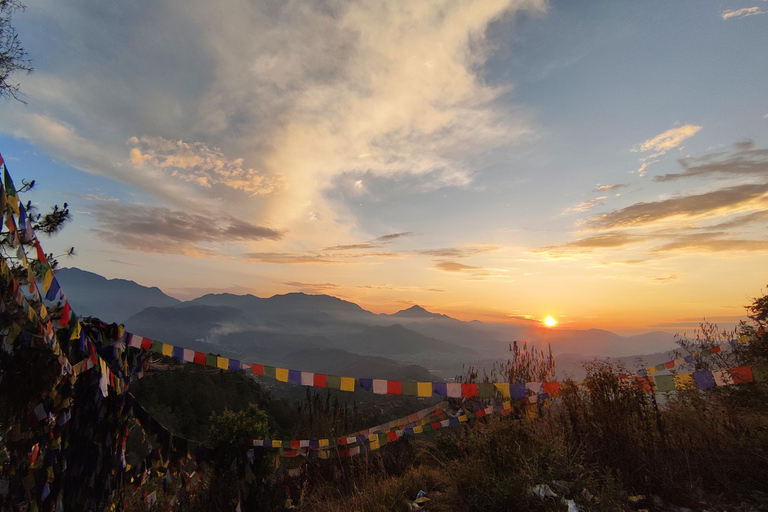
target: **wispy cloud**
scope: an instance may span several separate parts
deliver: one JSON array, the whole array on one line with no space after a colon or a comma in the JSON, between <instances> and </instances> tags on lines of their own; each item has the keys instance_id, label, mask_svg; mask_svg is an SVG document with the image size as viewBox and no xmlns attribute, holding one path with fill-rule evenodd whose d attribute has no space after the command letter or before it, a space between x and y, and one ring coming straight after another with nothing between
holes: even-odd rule
<instances>
[{"instance_id":1,"label":"wispy cloud","mask_svg":"<svg viewBox=\"0 0 768 512\"><path fill-rule=\"evenodd\" d=\"M628 185L626 184L615 184L613 185L598 185L594 190L594 192L605 192L614 190L625 187Z\"/></svg>"},{"instance_id":2,"label":"wispy cloud","mask_svg":"<svg viewBox=\"0 0 768 512\"><path fill-rule=\"evenodd\" d=\"M638 203L619 210L594 217L584 223L585 228L599 230L642 226L673 217L701 217L719 215L736 210L762 198L768 191L768 184L745 184L700 194L685 195L664 200L646 203Z\"/></svg>"},{"instance_id":3,"label":"wispy cloud","mask_svg":"<svg viewBox=\"0 0 768 512\"><path fill-rule=\"evenodd\" d=\"M736 18L745 17L767 13L757 6L753 6L755 7L743 8L735 10L726 10L721 13L721 18L724 20L732 18Z\"/></svg>"},{"instance_id":4,"label":"wispy cloud","mask_svg":"<svg viewBox=\"0 0 768 512\"><path fill-rule=\"evenodd\" d=\"M644 152L653 151L658 154L662 154L679 146L683 141L699 132L702 127L696 125L689 124L670 129L635 146L632 150L634 152Z\"/></svg>"},{"instance_id":5,"label":"wispy cloud","mask_svg":"<svg viewBox=\"0 0 768 512\"><path fill-rule=\"evenodd\" d=\"M193 256L215 255L219 253L218 247L228 243L241 243L262 240L279 240L285 235L281 231L261 226L254 225L231 216L222 216L200 213L189 213L162 207L155 207L108 203L94 205L98 227L94 231L99 237L125 248L144 252L159 253L182 254Z\"/></svg>"},{"instance_id":6,"label":"wispy cloud","mask_svg":"<svg viewBox=\"0 0 768 512\"><path fill-rule=\"evenodd\" d=\"M726 177L754 176L760 178L768 178L768 149L753 149L753 143L750 141L739 143L737 150L731 153L721 153L696 159L694 158L683 159L679 161L684 172L672 173L655 177L653 181L662 182L674 181L682 178L715 176Z\"/></svg>"},{"instance_id":7,"label":"wispy cloud","mask_svg":"<svg viewBox=\"0 0 768 512\"><path fill-rule=\"evenodd\" d=\"M575 212L584 212L592 209L597 206L605 204L605 199L607 199L607 196L602 196L600 197L594 198L580 203L571 207L567 208L564 212L565 214Z\"/></svg>"},{"instance_id":8,"label":"wispy cloud","mask_svg":"<svg viewBox=\"0 0 768 512\"><path fill-rule=\"evenodd\" d=\"M384 246L398 239L412 236L413 232L402 232L398 233L394 233L385 235L378 237L373 240L366 242L354 244L341 245L337 245L324 248L323 250L331 251L348 250L365 250Z\"/></svg>"},{"instance_id":9,"label":"wispy cloud","mask_svg":"<svg viewBox=\"0 0 768 512\"><path fill-rule=\"evenodd\" d=\"M446 260L437 263L434 268L445 271L450 272L461 272L480 269L481 267L467 265L452 261Z\"/></svg>"}]
</instances>

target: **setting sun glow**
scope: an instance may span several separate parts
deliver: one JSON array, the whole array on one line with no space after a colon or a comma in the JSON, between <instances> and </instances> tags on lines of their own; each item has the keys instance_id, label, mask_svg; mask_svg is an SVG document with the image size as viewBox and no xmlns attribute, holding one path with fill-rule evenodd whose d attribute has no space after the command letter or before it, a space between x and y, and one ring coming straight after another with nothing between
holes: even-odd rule
<instances>
[{"instance_id":1,"label":"setting sun glow","mask_svg":"<svg viewBox=\"0 0 768 512\"><path fill-rule=\"evenodd\" d=\"M557 323L555 319L548 315L544 321L545 325L546 325L550 327L554 326Z\"/></svg>"}]
</instances>

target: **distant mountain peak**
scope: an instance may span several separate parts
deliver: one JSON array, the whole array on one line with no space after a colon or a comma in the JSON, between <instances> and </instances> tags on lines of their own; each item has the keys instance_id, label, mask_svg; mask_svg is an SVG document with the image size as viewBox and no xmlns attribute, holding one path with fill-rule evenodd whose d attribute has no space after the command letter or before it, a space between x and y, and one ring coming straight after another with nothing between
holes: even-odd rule
<instances>
[{"instance_id":1,"label":"distant mountain peak","mask_svg":"<svg viewBox=\"0 0 768 512\"><path fill-rule=\"evenodd\" d=\"M413 318L420 317L422 318L427 317L444 317L445 315L438 314L430 312L418 305L414 305L408 308L397 312L390 316L409 317Z\"/></svg>"}]
</instances>

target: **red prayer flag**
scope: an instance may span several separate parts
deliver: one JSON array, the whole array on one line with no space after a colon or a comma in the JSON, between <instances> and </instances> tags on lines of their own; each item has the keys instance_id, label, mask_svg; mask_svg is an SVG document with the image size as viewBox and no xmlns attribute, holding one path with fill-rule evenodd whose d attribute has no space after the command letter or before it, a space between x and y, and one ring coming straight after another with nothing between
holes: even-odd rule
<instances>
[{"instance_id":1,"label":"red prayer flag","mask_svg":"<svg viewBox=\"0 0 768 512\"><path fill-rule=\"evenodd\" d=\"M47 261L43 250L40 245L39 241L35 237L35 242L37 254L37 259L43 263L47 263Z\"/></svg>"},{"instance_id":2,"label":"red prayer flag","mask_svg":"<svg viewBox=\"0 0 768 512\"><path fill-rule=\"evenodd\" d=\"M477 418L485 417L486 413L484 409L481 409L477 411L476 410L475 414Z\"/></svg>"},{"instance_id":3,"label":"red prayer flag","mask_svg":"<svg viewBox=\"0 0 768 512\"><path fill-rule=\"evenodd\" d=\"M664 365L666 369L670 369L674 368L675 365L674 361L669 361L665 363L664 364Z\"/></svg>"},{"instance_id":4,"label":"red prayer flag","mask_svg":"<svg viewBox=\"0 0 768 512\"><path fill-rule=\"evenodd\" d=\"M252 367L252 371L253 375L264 375L264 366L260 364L253 364Z\"/></svg>"},{"instance_id":5,"label":"red prayer flag","mask_svg":"<svg viewBox=\"0 0 768 512\"><path fill-rule=\"evenodd\" d=\"M437 421L433 422L431 424L432 429L435 430L441 428L441 422Z\"/></svg>"},{"instance_id":6,"label":"red prayer flag","mask_svg":"<svg viewBox=\"0 0 768 512\"><path fill-rule=\"evenodd\" d=\"M733 378L733 382L736 384L752 382L754 380L753 377L752 370L750 366L738 366L740 367L732 368L731 373Z\"/></svg>"},{"instance_id":7,"label":"red prayer flag","mask_svg":"<svg viewBox=\"0 0 768 512\"><path fill-rule=\"evenodd\" d=\"M387 438L389 442L395 441L398 439L397 432L393 431L387 433Z\"/></svg>"},{"instance_id":8,"label":"red prayer flag","mask_svg":"<svg viewBox=\"0 0 768 512\"><path fill-rule=\"evenodd\" d=\"M721 347L719 346L717 346L710 349L710 354L713 354L721 352Z\"/></svg>"},{"instance_id":9,"label":"red prayer flag","mask_svg":"<svg viewBox=\"0 0 768 512\"><path fill-rule=\"evenodd\" d=\"M206 362L206 354L196 351L194 355L194 362L201 365L205 366Z\"/></svg>"},{"instance_id":10,"label":"red prayer flag","mask_svg":"<svg viewBox=\"0 0 768 512\"><path fill-rule=\"evenodd\" d=\"M300 447L300 441L298 440L291 440L290 443L292 449L299 449Z\"/></svg>"},{"instance_id":11,"label":"red prayer flag","mask_svg":"<svg viewBox=\"0 0 768 512\"><path fill-rule=\"evenodd\" d=\"M462 383L462 397L474 397L478 395L477 387L477 383Z\"/></svg>"},{"instance_id":12,"label":"red prayer flag","mask_svg":"<svg viewBox=\"0 0 768 512\"><path fill-rule=\"evenodd\" d=\"M141 344L141 348L146 350L150 350L151 346L152 346L153 340L145 337L142 340Z\"/></svg>"},{"instance_id":13,"label":"red prayer flag","mask_svg":"<svg viewBox=\"0 0 768 512\"><path fill-rule=\"evenodd\" d=\"M313 379L313 383L315 387L321 387L326 388L327 376L328 375L324 374L315 373Z\"/></svg>"},{"instance_id":14,"label":"red prayer flag","mask_svg":"<svg viewBox=\"0 0 768 512\"><path fill-rule=\"evenodd\" d=\"M387 381L387 394L402 395L402 381Z\"/></svg>"},{"instance_id":15,"label":"red prayer flag","mask_svg":"<svg viewBox=\"0 0 768 512\"><path fill-rule=\"evenodd\" d=\"M345 445L347 441L346 437L341 437L337 439L337 445Z\"/></svg>"},{"instance_id":16,"label":"red prayer flag","mask_svg":"<svg viewBox=\"0 0 768 512\"><path fill-rule=\"evenodd\" d=\"M641 391L645 393L651 393L653 390L653 384L652 377L638 377L636 380L636 384L640 387Z\"/></svg>"},{"instance_id":17,"label":"red prayer flag","mask_svg":"<svg viewBox=\"0 0 768 512\"><path fill-rule=\"evenodd\" d=\"M69 322L71 314L71 309L69 304L66 300L65 303L59 323L59 325L63 327L67 325Z\"/></svg>"},{"instance_id":18,"label":"red prayer flag","mask_svg":"<svg viewBox=\"0 0 768 512\"><path fill-rule=\"evenodd\" d=\"M560 382L543 382L543 392L547 394L551 397L559 396L560 392L561 386Z\"/></svg>"}]
</instances>

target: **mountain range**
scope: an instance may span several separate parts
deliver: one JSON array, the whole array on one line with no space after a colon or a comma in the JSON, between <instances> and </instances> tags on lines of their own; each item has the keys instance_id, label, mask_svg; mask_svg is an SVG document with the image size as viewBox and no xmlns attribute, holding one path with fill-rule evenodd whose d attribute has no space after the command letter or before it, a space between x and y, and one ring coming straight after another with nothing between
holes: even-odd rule
<instances>
[{"instance_id":1,"label":"mountain range","mask_svg":"<svg viewBox=\"0 0 768 512\"><path fill-rule=\"evenodd\" d=\"M415 306L390 314L375 314L353 303L332 296L291 293L262 298L253 295L209 294L184 302L167 295L157 288L146 287L131 281L107 278L75 268L64 268L57 271L56 276L72 307L80 316L94 316L103 320L124 323L128 331L172 344L237 358L296 368L315 368L317 372L342 373L351 376L369 376L396 379L408 374L426 381L429 376L452 377L460 373L465 365L490 366L493 361L507 359L509 345L513 340L526 341L537 347L551 346L557 356L570 360L580 357L612 357L664 353L675 345L673 334L657 331L627 337L603 330L552 329L530 323L510 324L462 321Z\"/></svg>"}]
</instances>

